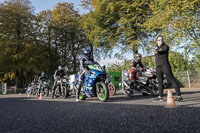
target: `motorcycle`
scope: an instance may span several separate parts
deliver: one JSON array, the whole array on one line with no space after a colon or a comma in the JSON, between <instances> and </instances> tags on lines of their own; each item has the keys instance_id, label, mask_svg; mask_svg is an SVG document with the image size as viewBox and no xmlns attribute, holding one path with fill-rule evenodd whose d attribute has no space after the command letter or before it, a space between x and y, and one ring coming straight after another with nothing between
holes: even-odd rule
<instances>
[{"instance_id":1,"label":"motorcycle","mask_svg":"<svg viewBox=\"0 0 200 133\"><path fill-rule=\"evenodd\" d=\"M129 75L127 72L123 72L122 76L127 76L127 79L129 78L131 80L126 80L122 80L121 84L122 92L126 95L131 97L133 94L142 93L143 95L147 95L156 96L158 95L158 84L156 78L156 71L152 68L146 67L144 71L141 71L143 72L136 70L138 71L136 75L136 79L134 80L132 79L132 75L131 75L133 70L135 70L135 68L131 68L129 71ZM123 77L122 79L124 79Z\"/></svg>"},{"instance_id":2,"label":"motorcycle","mask_svg":"<svg viewBox=\"0 0 200 133\"><path fill-rule=\"evenodd\" d=\"M41 90L40 87L40 83L38 81L37 83L33 83L33 95L37 95L39 98Z\"/></svg>"},{"instance_id":3,"label":"motorcycle","mask_svg":"<svg viewBox=\"0 0 200 133\"><path fill-rule=\"evenodd\" d=\"M26 93L30 95L32 94L32 90L31 85L30 83L26 89Z\"/></svg>"},{"instance_id":4,"label":"motorcycle","mask_svg":"<svg viewBox=\"0 0 200 133\"><path fill-rule=\"evenodd\" d=\"M92 97L97 96L100 101L102 102L106 102L109 98L109 92L106 82L105 84L106 78L106 73L105 69L100 66L97 62L96 62L91 65L88 66L89 69L90 70L85 72L84 84L81 90L79 97L80 100L85 100L87 96L88 97ZM76 81L74 87L75 85L75 90L77 90L77 87L78 81Z\"/></svg>"},{"instance_id":5,"label":"motorcycle","mask_svg":"<svg viewBox=\"0 0 200 133\"><path fill-rule=\"evenodd\" d=\"M40 82L39 86L40 84L39 90L39 94L42 93L48 97L49 95L50 90L49 87L49 81L44 80L40 81Z\"/></svg>"},{"instance_id":6,"label":"motorcycle","mask_svg":"<svg viewBox=\"0 0 200 133\"><path fill-rule=\"evenodd\" d=\"M78 84L79 79L79 75L78 74L74 74L69 76L70 88L70 94L72 95L76 95L76 87Z\"/></svg>"},{"instance_id":7,"label":"motorcycle","mask_svg":"<svg viewBox=\"0 0 200 133\"><path fill-rule=\"evenodd\" d=\"M64 96L62 97L67 98L69 95L70 86L69 79L67 76L65 76L62 78L58 77L57 80L57 85L55 90L53 90L52 95L52 100L54 97L55 95L55 97Z\"/></svg>"}]
</instances>

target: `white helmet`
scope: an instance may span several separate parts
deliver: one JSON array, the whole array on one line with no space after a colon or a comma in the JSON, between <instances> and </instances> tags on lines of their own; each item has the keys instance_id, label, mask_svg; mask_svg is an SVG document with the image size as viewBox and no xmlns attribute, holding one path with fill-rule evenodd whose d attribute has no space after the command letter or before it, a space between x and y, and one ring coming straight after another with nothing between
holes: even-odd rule
<instances>
[{"instance_id":1,"label":"white helmet","mask_svg":"<svg viewBox=\"0 0 200 133\"><path fill-rule=\"evenodd\" d=\"M62 67L60 64L58 68L59 71L64 69Z\"/></svg>"}]
</instances>

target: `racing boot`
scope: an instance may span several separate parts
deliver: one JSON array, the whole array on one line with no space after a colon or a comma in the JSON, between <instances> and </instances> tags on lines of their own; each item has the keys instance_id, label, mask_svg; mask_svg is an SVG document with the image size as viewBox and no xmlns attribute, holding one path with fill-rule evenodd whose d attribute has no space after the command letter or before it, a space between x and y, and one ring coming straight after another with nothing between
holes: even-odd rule
<instances>
[{"instance_id":1,"label":"racing boot","mask_svg":"<svg viewBox=\"0 0 200 133\"><path fill-rule=\"evenodd\" d=\"M180 96L178 96L175 98L175 102L176 101L182 102L183 100L184 99Z\"/></svg>"},{"instance_id":2,"label":"racing boot","mask_svg":"<svg viewBox=\"0 0 200 133\"><path fill-rule=\"evenodd\" d=\"M134 92L133 92L135 84L135 82L136 81L132 80L130 86L130 91L129 96L132 97L134 96Z\"/></svg>"},{"instance_id":3,"label":"racing boot","mask_svg":"<svg viewBox=\"0 0 200 133\"><path fill-rule=\"evenodd\" d=\"M79 95L80 95L81 87L83 86L83 82L81 81L80 81L76 88L76 102L80 102Z\"/></svg>"}]
</instances>

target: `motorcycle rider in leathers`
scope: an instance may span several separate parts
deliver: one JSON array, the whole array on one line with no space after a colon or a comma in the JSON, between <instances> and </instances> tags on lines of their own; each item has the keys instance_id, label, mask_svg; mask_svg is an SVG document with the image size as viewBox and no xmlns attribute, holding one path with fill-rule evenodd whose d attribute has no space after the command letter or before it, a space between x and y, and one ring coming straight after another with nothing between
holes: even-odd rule
<instances>
[{"instance_id":1,"label":"motorcycle rider in leathers","mask_svg":"<svg viewBox=\"0 0 200 133\"><path fill-rule=\"evenodd\" d=\"M141 60L142 59L142 55L139 53L137 54L136 54L134 59L133 59L131 63L131 67L133 67L130 79L131 79L132 82L131 83L130 88L134 87L135 81L137 77L136 76L138 72L140 66L142 68L142 72L144 70L144 66Z\"/></svg>"},{"instance_id":2,"label":"motorcycle rider in leathers","mask_svg":"<svg viewBox=\"0 0 200 133\"><path fill-rule=\"evenodd\" d=\"M41 84L44 80L47 84L48 82L48 78L45 72L42 72L41 76L39 77L38 82L40 83L40 87L41 87ZM48 86L48 91L50 89L48 84L47 88ZM40 88L40 89L41 89L42 88ZM42 91L43 91L43 90L42 89Z\"/></svg>"},{"instance_id":3,"label":"motorcycle rider in leathers","mask_svg":"<svg viewBox=\"0 0 200 133\"><path fill-rule=\"evenodd\" d=\"M52 92L53 90L52 96L53 94L52 98L54 98L54 95L57 84L58 85L57 81L58 83L59 78L64 78L65 74L66 76L64 69L63 71L63 67L61 65L57 68L59 69L55 71L54 78L54 83L53 88ZM60 96L61 94L61 88L59 88Z\"/></svg>"},{"instance_id":4,"label":"motorcycle rider in leathers","mask_svg":"<svg viewBox=\"0 0 200 133\"><path fill-rule=\"evenodd\" d=\"M85 49L83 53L84 55L83 57L80 61L80 66L79 77L79 81L76 93L76 102L80 102L79 97L81 89L81 87L82 87L84 83L85 73L88 72L89 69L88 66L94 63L94 59L92 57L91 51L87 49L86 50Z\"/></svg>"}]
</instances>

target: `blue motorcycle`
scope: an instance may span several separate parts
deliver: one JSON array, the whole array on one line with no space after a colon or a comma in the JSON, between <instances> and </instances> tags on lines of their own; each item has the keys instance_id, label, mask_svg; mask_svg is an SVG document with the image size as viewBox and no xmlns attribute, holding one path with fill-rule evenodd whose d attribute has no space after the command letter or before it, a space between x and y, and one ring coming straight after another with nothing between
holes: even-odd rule
<instances>
[{"instance_id":1,"label":"blue motorcycle","mask_svg":"<svg viewBox=\"0 0 200 133\"><path fill-rule=\"evenodd\" d=\"M105 69L100 66L97 62L93 63L93 64L88 66L89 70L89 71L85 73L84 82L84 84L82 88L81 87L81 92L79 98L79 99L84 100L87 98L85 97L92 97L97 96L100 101L102 102L106 102L109 98L109 91L105 81L106 81L106 73Z\"/></svg>"}]
</instances>

